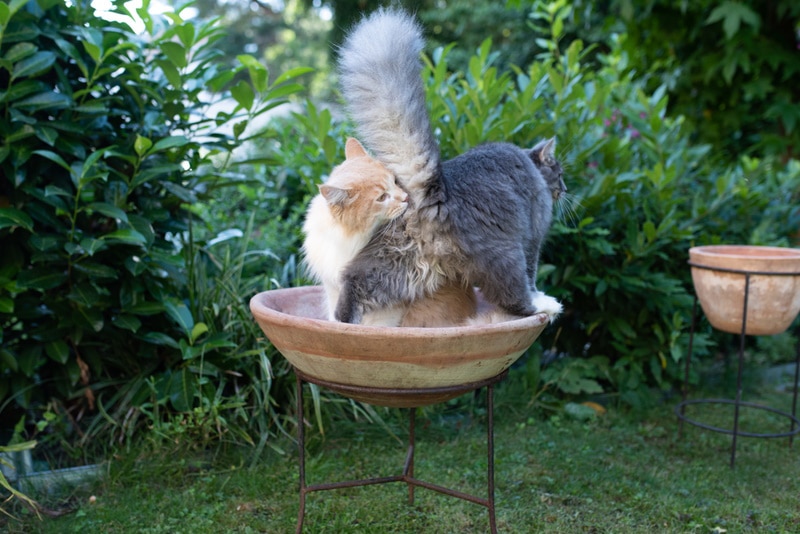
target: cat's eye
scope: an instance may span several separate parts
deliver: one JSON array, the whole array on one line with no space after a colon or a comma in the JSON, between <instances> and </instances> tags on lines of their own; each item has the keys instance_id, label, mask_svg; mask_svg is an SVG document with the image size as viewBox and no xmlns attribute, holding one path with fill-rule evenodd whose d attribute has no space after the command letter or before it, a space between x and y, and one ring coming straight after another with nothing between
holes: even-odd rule
<instances>
[{"instance_id":1,"label":"cat's eye","mask_svg":"<svg viewBox=\"0 0 800 534\"><path fill-rule=\"evenodd\" d=\"M388 197L388 194L386 193L382 193L376 200L377 202L381 202L385 201Z\"/></svg>"}]
</instances>

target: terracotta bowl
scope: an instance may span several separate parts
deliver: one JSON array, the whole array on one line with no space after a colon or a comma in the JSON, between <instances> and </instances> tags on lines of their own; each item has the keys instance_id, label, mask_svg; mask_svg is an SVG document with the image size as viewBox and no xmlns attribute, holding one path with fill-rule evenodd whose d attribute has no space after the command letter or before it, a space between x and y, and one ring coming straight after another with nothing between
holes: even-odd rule
<instances>
[{"instance_id":1,"label":"terracotta bowl","mask_svg":"<svg viewBox=\"0 0 800 534\"><path fill-rule=\"evenodd\" d=\"M711 270L700 266L750 272L750 280L747 311L746 335L768 335L781 333L790 326L800 311L800 249L741 245L716 245L691 248L689 252L694 287L702 308L712 326L726 332L741 334L742 326L746 275L740 272L730 272Z\"/></svg>"},{"instance_id":2,"label":"terracotta bowl","mask_svg":"<svg viewBox=\"0 0 800 534\"><path fill-rule=\"evenodd\" d=\"M266 291L255 295L250 302L251 311L267 337L292 365L307 377L334 384L359 388L410 390L432 390L411 395L377 391L354 391L350 388L340 388L339 393L354 399L385 406L420 406L444 401L464 393L464 391L441 391L495 377L510 367L536 339L549 322L547 315L541 314L501 323L477 326L437 328L409 328L368 326L339 323L325 319L324 293L320 285ZM478 293L480 305L486 306Z\"/></svg>"}]
</instances>

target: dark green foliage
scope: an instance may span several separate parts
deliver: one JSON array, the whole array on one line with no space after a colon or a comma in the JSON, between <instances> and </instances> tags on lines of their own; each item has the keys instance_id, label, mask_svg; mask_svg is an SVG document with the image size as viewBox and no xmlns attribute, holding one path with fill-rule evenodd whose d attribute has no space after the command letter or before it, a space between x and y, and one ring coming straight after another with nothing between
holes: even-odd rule
<instances>
[{"instance_id":1,"label":"dark green foliage","mask_svg":"<svg viewBox=\"0 0 800 534\"><path fill-rule=\"evenodd\" d=\"M542 288L565 302L566 314L542 337L541 344L569 356L556 362L540 376L545 383L568 394L599 393L603 386L618 392L627 403L639 406L651 401L650 387L669 388L679 379L679 367L686 350L693 293L686 263L691 245L721 242L790 245L800 217L796 207L800 201L800 166L795 161L784 167L772 159L759 160L743 156L734 165L726 165L708 145L693 145L683 117L670 118L666 113L668 101L664 86L648 93L644 82L620 71L627 52L612 40L610 52L599 57L603 67L592 68L581 41L557 44L567 9L538 12L537 19L553 30L550 52L513 76L494 67L490 42L485 42L461 75L448 73L449 50L437 50L426 74L435 127L439 129L443 149L450 157L484 141L509 140L526 147L547 136L558 136L559 155L567 164L565 180L571 195L543 253ZM703 353L709 338L702 332L696 338L695 353Z\"/></svg>"},{"instance_id":2,"label":"dark green foliage","mask_svg":"<svg viewBox=\"0 0 800 534\"><path fill-rule=\"evenodd\" d=\"M627 34L623 45L628 52L628 69L651 73L658 84L666 83L671 95L671 112L690 117L700 139L730 152L734 158L741 153L766 153L797 157L800 144L800 38L797 33L800 22L800 3L790 0L764 2L759 0L733 1L706 0L689 2L674 0L651 0L634 4L628 0L620 4Z\"/></svg>"},{"instance_id":3,"label":"dark green foliage","mask_svg":"<svg viewBox=\"0 0 800 534\"><path fill-rule=\"evenodd\" d=\"M253 119L280 104L302 87L290 81L307 70L287 71L270 86L266 69L250 56L240 56L236 70L223 65L214 44L224 35L214 22L184 21L179 14L155 18L140 9L145 31L134 32L128 25L94 17L88 3L45 0L0 4L0 86L0 137L0 236L2 251L0 258L0 404L7 424L19 408L39 410L54 399L56 412L70 414L73 431L89 422L84 441L104 429L119 439L132 434L143 419L157 425L168 411L202 421L195 426L220 436L229 432L247 436L232 420L255 422L264 439L270 432L269 384L272 377L267 353L252 342L256 335L242 290L252 294L264 279L252 277L244 284L237 278L251 260L241 251L233 259L222 245L195 238L194 232L202 227L197 206L243 177L234 171L232 152L254 134L246 129ZM244 75L229 88L234 100L214 111L238 71ZM228 401L231 391L245 393ZM83 422L87 414L103 415Z\"/></svg>"},{"instance_id":4,"label":"dark green foliage","mask_svg":"<svg viewBox=\"0 0 800 534\"><path fill-rule=\"evenodd\" d=\"M348 126L327 108L310 102L256 130L253 120L302 88L294 81L306 68L271 74L254 57L222 58L217 46L225 30L216 22L184 21L179 14L153 18L143 8L144 31L93 17L87 3L17 1L0 5L0 327L0 426L13 427L23 412L44 417L39 426L70 441L86 444L94 438L124 442L146 425L151 437L200 445L225 439L264 446L291 416L292 387L288 366L267 344L246 306L255 291L307 282L299 265L300 226L308 198L342 156ZM670 115L670 84L651 86L657 76L639 77L630 39L612 36L602 47L587 47L571 37L579 8L562 1L547 3L516 2L529 13L524 22L539 59L512 68L501 48L514 40L491 42L432 50L425 75L432 117L445 155L450 157L484 141L506 140L525 146L556 134L570 195L562 205L542 260L541 286L566 304L566 313L535 345L525 373L531 397L541 400L611 391L637 407L652 400L651 388L671 388L685 352L692 293L686 261L691 244L716 242L790 245L800 224L800 165L795 160L738 155L732 161L719 157L720 150L693 142L694 119ZM339 399L328 399L328 415L381 418L379 411ZM716 340L704 329L696 339L695 354L706 353ZM562 356L539 372L540 346ZM314 389L310 398L318 418L325 395ZM210 107L229 96L230 107Z\"/></svg>"}]
</instances>

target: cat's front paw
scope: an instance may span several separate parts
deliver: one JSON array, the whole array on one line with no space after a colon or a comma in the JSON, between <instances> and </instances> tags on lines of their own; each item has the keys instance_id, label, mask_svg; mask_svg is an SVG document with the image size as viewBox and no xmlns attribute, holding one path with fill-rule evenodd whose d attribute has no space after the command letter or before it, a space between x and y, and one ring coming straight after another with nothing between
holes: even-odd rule
<instances>
[{"instance_id":1,"label":"cat's front paw","mask_svg":"<svg viewBox=\"0 0 800 534\"><path fill-rule=\"evenodd\" d=\"M550 322L553 322L563 310L562 305L554 298L545 294L541 291L537 291L532 294L531 304L536 309L536 313L546 313L549 317Z\"/></svg>"}]
</instances>

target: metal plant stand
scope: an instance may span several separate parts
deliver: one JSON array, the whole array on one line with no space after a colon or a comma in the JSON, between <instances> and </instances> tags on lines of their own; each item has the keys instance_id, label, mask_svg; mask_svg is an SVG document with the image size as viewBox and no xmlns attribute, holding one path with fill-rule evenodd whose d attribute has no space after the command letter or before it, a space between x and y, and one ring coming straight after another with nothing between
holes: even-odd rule
<instances>
[{"instance_id":1,"label":"metal plant stand","mask_svg":"<svg viewBox=\"0 0 800 534\"><path fill-rule=\"evenodd\" d=\"M300 504L296 530L298 534L302 532L304 523L306 495L313 492L396 482L402 482L408 485L408 503L414 505L414 489L418 486L483 506L488 509L491 533L497 533L494 492L494 434L493 401L494 385L508 375L507 370L489 379L455 386L436 388L400 389L375 388L345 385L321 380L307 375L295 368L297 395L299 467L300 489ZM389 396L407 401L407 406L412 406L417 398L424 399L434 395L453 395L471 392L485 387L487 391L487 440L488 458L487 481L487 498L480 497L451 489L415 478L414 471L415 435L415 417L416 407L409 407L409 443L402 475L317 484L307 484L305 468L305 444L303 386L304 382L312 383L332 390L341 394ZM430 403L420 402L420 406Z\"/></svg>"},{"instance_id":2,"label":"metal plant stand","mask_svg":"<svg viewBox=\"0 0 800 534\"><path fill-rule=\"evenodd\" d=\"M675 412L679 420L679 435L682 435L684 422L706 430L732 435L732 441L729 467L733 468L735 464L737 441L738 437L771 438L788 437L791 448L794 435L800 432L800 421L797 416L798 381L800 377L800 342L798 344L794 375L792 409L791 414L768 406L742 401L742 380L744 361L744 351L747 322L747 312L750 287L750 276L755 275L782 276L794 276L800 273L787 273L765 272L731 269L701 265L689 261L690 266L697 268L745 275L745 287L743 303L742 323L738 353L737 388L735 399L699 399L687 400L688 392L689 373L693 348L694 327L697 320L697 297L695 297L692 313L692 319L682 395L682 402L675 407ZM742 431L739 427L740 407L751 408L771 412L790 419L790 428L787 432L761 433ZM725 404L734 406L733 429L722 428L706 424L688 417L685 413L686 406L695 404Z\"/></svg>"}]
</instances>

